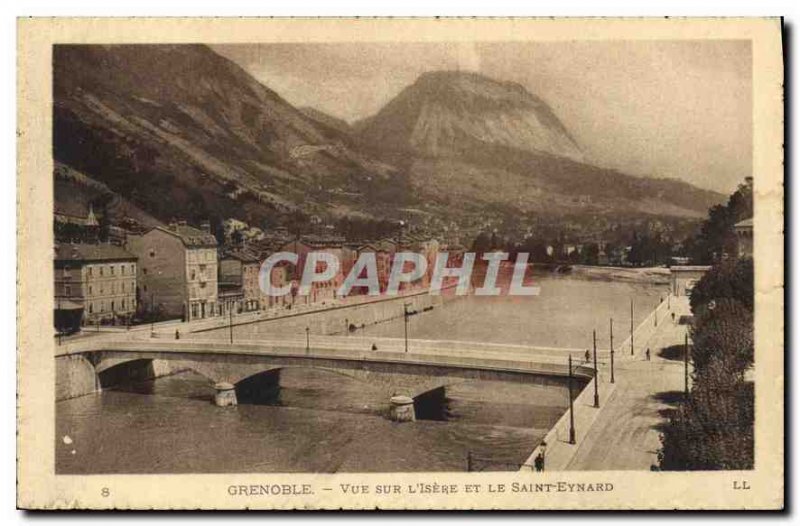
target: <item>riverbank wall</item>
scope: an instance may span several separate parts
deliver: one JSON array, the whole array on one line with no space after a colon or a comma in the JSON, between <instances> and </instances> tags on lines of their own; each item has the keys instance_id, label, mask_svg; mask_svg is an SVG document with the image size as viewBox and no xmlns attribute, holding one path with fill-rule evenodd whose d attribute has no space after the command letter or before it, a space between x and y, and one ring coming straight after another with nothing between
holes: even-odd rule
<instances>
[{"instance_id":1,"label":"riverbank wall","mask_svg":"<svg viewBox=\"0 0 800 526\"><path fill-rule=\"evenodd\" d=\"M393 297L383 297L352 304L335 305L322 309L284 313L279 317L232 320L235 337L242 338L254 337L258 333L291 334L296 335L305 334L307 328L309 333L317 335L340 335L350 333L375 324L403 318L406 308L411 316L424 315L425 312L442 307L446 301L452 301L455 296L431 295L426 291ZM212 325L198 327L191 332L203 338L230 338L231 324L226 319L221 319Z\"/></svg>"}]
</instances>

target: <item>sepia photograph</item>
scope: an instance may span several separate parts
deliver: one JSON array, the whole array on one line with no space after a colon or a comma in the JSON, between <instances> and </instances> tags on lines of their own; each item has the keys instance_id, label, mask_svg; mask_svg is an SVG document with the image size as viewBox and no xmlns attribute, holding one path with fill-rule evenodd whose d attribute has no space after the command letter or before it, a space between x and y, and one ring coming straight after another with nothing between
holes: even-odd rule
<instances>
[{"instance_id":1,"label":"sepia photograph","mask_svg":"<svg viewBox=\"0 0 800 526\"><path fill-rule=\"evenodd\" d=\"M28 377L50 413L35 442L53 464L40 468L70 487L80 480L136 480L136 476L219 476L220 508L263 507L343 507L436 508L421 498L460 499L444 506L530 508L535 498L565 494L588 507L658 508L618 495L630 473L654 488L674 476L722 476L726 494L706 500L712 508L782 507L783 447L760 458L758 448L783 442L783 335L768 325L783 320L781 21L777 19L738 19L749 33L709 20L712 38L679 36L680 21L664 21L676 36L584 38L579 30L549 26L559 38L537 38L536 28L507 36L485 19L491 38L471 38L470 21L451 21L449 34L416 19L399 38L347 38L357 24L380 26L381 21L271 21L299 39L260 38L221 32L202 41L196 31L177 42L127 37L120 20L117 39L54 38L44 46L21 45L40 77L28 76L44 93L37 120L47 115L35 161L21 167L21 181L35 182L47 201L21 200L20 237L47 264L19 270L37 285L38 310L36 360L20 367L21 391ZM129 507L112 482L88 483L88 490L116 506ZM39 507L87 507L86 502L31 499ZM508 504L490 504L494 478L506 477L498 486ZM334 38L312 38L314 27L333 32ZM48 25L25 21L26 35ZM773 482L750 491L761 475ZM605 493L618 504L595 502Z\"/></svg>"}]
</instances>

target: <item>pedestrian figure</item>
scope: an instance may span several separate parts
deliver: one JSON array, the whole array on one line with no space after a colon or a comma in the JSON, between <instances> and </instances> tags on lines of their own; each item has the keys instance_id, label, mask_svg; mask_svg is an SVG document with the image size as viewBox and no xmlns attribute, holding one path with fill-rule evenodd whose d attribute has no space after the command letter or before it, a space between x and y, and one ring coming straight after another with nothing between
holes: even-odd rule
<instances>
[{"instance_id":1,"label":"pedestrian figure","mask_svg":"<svg viewBox=\"0 0 800 526\"><path fill-rule=\"evenodd\" d=\"M649 361L650 361L651 357L650 353L650 349L648 347L646 350L646 360Z\"/></svg>"},{"instance_id":2,"label":"pedestrian figure","mask_svg":"<svg viewBox=\"0 0 800 526\"><path fill-rule=\"evenodd\" d=\"M675 323L675 312L673 312L671 313L673 324Z\"/></svg>"},{"instance_id":3,"label":"pedestrian figure","mask_svg":"<svg viewBox=\"0 0 800 526\"><path fill-rule=\"evenodd\" d=\"M377 351L377 347L375 343L373 343L371 347L372 352L373 351Z\"/></svg>"},{"instance_id":4,"label":"pedestrian figure","mask_svg":"<svg viewBox=\"0 0 800 526\"><path fill-rule=\"evenodd\" d=\"M585 357L585 361L587 364L590 360L590 351L587 349L585 352L584 359Z\"/></svg>"},{"instance_id":5,"label":"pedestrian figure","mask_svg":"<svg viewBox=\"0 0 800 526\"><path fill-rule=\"evenodd\" d=\"M178 340L180 339L180 334L178 329L176 329L175 334L175 339Z\"/></svg>"},{"instance_id":6,"label":"pedestrian figure","mask_svg":"<svg viewBox=\"0 0 800 526\"><path fill-rule=\"evenodd\" d=\"M534 461L535 471L540 472L544 471L544 457L542 453L543 452L539 452Z\"/></svg>"}]
</instances>

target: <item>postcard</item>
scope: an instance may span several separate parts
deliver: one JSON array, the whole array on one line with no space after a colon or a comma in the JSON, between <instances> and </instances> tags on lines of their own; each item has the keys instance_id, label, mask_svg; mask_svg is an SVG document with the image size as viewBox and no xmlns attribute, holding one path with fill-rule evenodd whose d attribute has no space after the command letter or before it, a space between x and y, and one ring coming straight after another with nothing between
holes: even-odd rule
<instances>
[{"instance_id":1,"label":"postcard","mask_svg":"<svg viewBox=\"0 0 800 526\"><path fill-rule=\"evenodd\" d=\"M18 22L18 507L26 509L265 510L780 510L784 505L783 21L777 18L595 19L30 18Z\"/></svg>"}]
</instances>

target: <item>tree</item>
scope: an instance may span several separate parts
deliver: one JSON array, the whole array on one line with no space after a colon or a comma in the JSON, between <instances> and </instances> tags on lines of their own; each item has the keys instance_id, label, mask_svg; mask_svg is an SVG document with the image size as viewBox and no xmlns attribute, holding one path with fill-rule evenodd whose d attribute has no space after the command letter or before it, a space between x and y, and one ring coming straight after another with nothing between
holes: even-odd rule
<instances>
[{"instance_id":1,"label":"tree","mask_svg":"<svg viewBox=\"0 0 800 526\"><path fill-rule=\"evenodd\" d=\"M733 376L742 378L746 369L752 365L754 348L753 333L753 313L736 300L729 298L714 300L713 308L703 308L692 328L692 350L691 357L696 373L700 373L716 360L718 366L723 367Z\"/></svg>"},{"instance_id":2,"label":"tree","mask_svg":"<svg viewBox=\"0 0 800 526\"><path fill-rule=\"evenodd\" d=\"M726 261L712 267L695 285L692 291L690 300L692 311L698 315L713 300L719 300L723 298L729 298L735 300L752 312L754 302L753 261L749 257L735 260Z\"/></svg>"},{"instance_id":3,"label":"tree","mask_svg":"<svg viewBox=\"0 0 800 526\"><path fill-rule=\"evenodd\" d=\"M753 458L754 436L753 432L754 402L752 385L744 382L722 383L723 389L713 383L699 382L693 387L690 401L680 406L675 412L661 437L662 447L658 454L659 468L663 470L744 470L753 468Z\"/></svg>"},{"instance_id":4,"label":"tree","mask_svg":"<svg viewBox=\"0 0 800 526\"><path fill-rule=\"evenodd\" d=\"M593 242L584 246L584 249L581 254L582 262L588 265L598 265L599 245Z\"/></svg>"},{"instance_id":5,"label":"tree","mask_svg":"<svg viewBox=\"0 0 800 526\"><path fill-rule=\"evenodd\" d=\"M734 225L738 222L753 216L753 189L752 178L748 177L730 197L726 205L716 205L709 210L708 218L701 226L700 231L689 237L684 243L693 262L697 264L708 264L720 261L723 253L736 254L736 237L734 229Z\"/></svg>"},{"instance_id":6,"label":"tree","mask_svg":"<svg viewBox=\"0 0 800 526\"><path fill-rule=\"evenodd\" d=\"M492 239L489 235L484 232L480 232L473 242L471 250L477 254L482 254L491 250L492 246Z\"/></svg>"}]
</instances>

